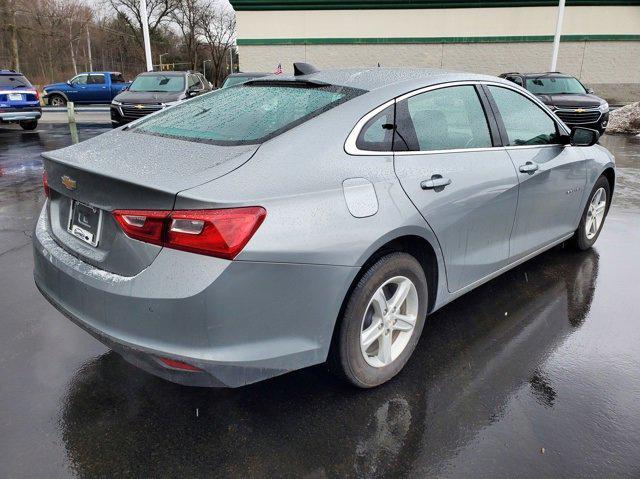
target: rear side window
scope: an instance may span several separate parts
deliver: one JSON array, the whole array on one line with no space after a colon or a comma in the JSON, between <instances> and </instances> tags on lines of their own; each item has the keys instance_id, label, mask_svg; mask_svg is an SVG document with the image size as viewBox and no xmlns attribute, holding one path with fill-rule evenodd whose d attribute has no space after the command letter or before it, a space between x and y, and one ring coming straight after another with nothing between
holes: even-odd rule
<instances>
[{"instance_id":1,"label":"rear side window","mask_svg":"<svg viewBox=\"0 0 640 479\"><path fill-rule=\"evenodd\" d=\"M120 73L110 73L111 83L124 83L125 81L123 75Z\"/></svg>"},{"instance_id":2,"label":"rear side window","mask_svg":"<svg viewBox=\"0 0 640 479\"><path fill-rule=\"evenodd\" d=\"M104 84L105 82L104 74L91 74L89 77L88 83L91 84Z\"/></svg>"},{"instance_id":3,"label":"rear side window","mask_svg":"<svg viewBox=\"0 0 640 479\"><path fill-rule=\"evenodd\" d=\"M393 106L389 106L368 121L363 127L356 141L356 147L361 150L366 151L385 151L390 152L393 148L392 142L393 138L393 131L392 126L394 122L394 110Z\"/></svg>"},{"instance_id":4,"label":"rear side window","mask_svg":"<svg viewBox=\"0 0 640 479\"><path fill-rule=\"evenodd\" d=\"M492 86L487 86L497 106L508 137L508 146L549 144L557 143L558 133L555 121L530 99L510 89Z\"/></svg>"},{"instance_id":5,"label":"rear side window","mask_svg":"<svg viewBox=\"0 0 640 479\"><path fill-rule=\"evenodd\" d=\"M0 76L0 89L9 89L32 88L32 86L25 76L18 74L10 74L8 75L4 74Z\"/></svg>"},{"instance_id":6,"label":"rear side window","mask_svg":"<svg viewBox=\"0 0 640 479\"><path fill-rule=\"evenodd\" d=\"M397 138L394 144L396 150L408 149L414 151L424 151L492 147L488 124L484 111L474 87L469 85L437 89L413 96L398 103L397 110L398 119L397 124Z\"/></svg>"},{"instance_id":7,"label":"rear side window","mask_svg":"<svg viewBox=\"0 0 640 479\"><path fill-rule=\"evenodd\" d=\"M133 131L188 140L208 142L223 145L255 144L263 142L288 130L364 92L363 90L334 86L317 86L304 83L299 85L282 82L267 82L263 84L254 84L222 89L195 98L141 121L138 125L132 128Z\"/></svg>"}]
</instances>

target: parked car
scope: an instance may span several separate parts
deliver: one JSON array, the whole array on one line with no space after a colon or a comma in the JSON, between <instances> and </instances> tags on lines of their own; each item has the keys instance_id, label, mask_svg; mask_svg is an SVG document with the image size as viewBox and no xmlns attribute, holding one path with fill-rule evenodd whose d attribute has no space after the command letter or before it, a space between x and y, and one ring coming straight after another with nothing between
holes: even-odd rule
<instances>
[{"instance_id":1,"label":"parked car","mask_svg":"<svg viewBox=\"0 0 640 479\"><path fill-rule=\"evenodd\" d=\"M44 93L43 97L50 106L65 106L68 100L78 104L109 104L122 90L127 88L131 83L125 81L122 74L118 72L85 72L77 75L68 81L46 85L43 89Z\"/></svg>"},{"instance_id":2,"label":"parked car","mask_svg":"<svg viewBox=\"0 0 640 479\"><path fill-rule=\"evenodd\" d=\"M538 98L508 81L490 76L417 69L385 69L319 71L306 64L296 64L293 76L271 76L201 96L82 143L44 154L46 201L34 233L35 281L42 294L68 317L133 364L176 383L205 386L240 386L328 360L336 372L360 387L374 387L394 377L410 359L428 315L463 294L552 247L568 241L581 251L592 247L602 229L614 189L614 158L597 143L597 131L578 127L570 131Z\"/></svg>"},{"instance_id":3,"label":"parked car","mask_svg":"<svg viewBox=\"0 0 640 479\"><path fill-rule=\"evenodd\" d=\"M609 105L605 100L595 95L593 91L584 86L577 78L559 72L533 73L524 74L515 72L501 74L500 76L521 86L537 96L563 121L569 126L578 126L595 129L602 135L605 131L609 118Z\"/></svg>"},{"instance_id":4,"label":"parked car","mask_svg":"<svg viewBox=\"0 0 640 479\"><path fill-rule=\"evenodd\" d=\"M200 72L184 71L166 71L162 72L147 72L139 74L128 89L117 95L111 103L111 122L113 127L117 127L169 106L174 105L186 99L211 91L211 85Z\"/></svg>"},{"instance_id":5,"label":"parked car","mask_svg":"<svg viewBox=\"0 0 640 479\"><path fill-rule=\"evenodd\" d=\"M264 77L270 74L269 73L257 72L248 72L244 73L233 73L228 75L223 84L221 88L224 88L244 83L251 80Z\"/></svg>"},{"instance_id":6,"label":"parked car","mask_svg":"<svg viewBox=\"0 0 640 479\"><path fill-rule=\"evenodd\" d=\"M14 70L0 70L0 123L18 123L25 130L35 130L42 113L40 106L40 101L39 92L35 89L24 75Z\"/></svg>"}]
</instances>

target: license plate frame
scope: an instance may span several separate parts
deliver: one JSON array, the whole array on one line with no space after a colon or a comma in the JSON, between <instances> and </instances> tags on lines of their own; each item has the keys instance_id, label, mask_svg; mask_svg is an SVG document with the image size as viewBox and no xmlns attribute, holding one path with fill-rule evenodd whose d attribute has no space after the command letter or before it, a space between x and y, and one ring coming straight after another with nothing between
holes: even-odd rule
<instances>
[{"instance_id":1,"label":"license plate frame","mask_svg":"<svg viewBox=\"0 0 640 479\"><path fill-rule=\"evenodd\" d=\"M23 101L23 97L22 94L18 93L9 93L8 96L8 100L11 101Z\"/></svg>"},{"instance_id":2,"label":"license plate frame","mask_svg":"<svg viewBox=\"0 0 640 479\"><path fill-rule=\"evenodd\" d=\"M103 211L99 209L70 198L69 213L69 217L67 227L67 231L75 237L84 242L94 247L98 246L102 229ZM97 213L97 218L94 217Z\"/></svg>"}]
</instances>

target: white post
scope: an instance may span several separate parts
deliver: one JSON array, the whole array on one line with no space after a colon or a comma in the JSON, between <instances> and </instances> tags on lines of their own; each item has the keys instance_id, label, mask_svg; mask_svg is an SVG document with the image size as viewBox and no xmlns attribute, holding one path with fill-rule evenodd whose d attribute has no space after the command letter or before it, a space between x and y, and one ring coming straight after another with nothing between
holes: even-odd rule
<instances>
[{"instance_id":1,"label":"white post","mask_svg":"<svg viewBox=\"0 0 640 479\"><path fill-rule=\"evenodd\" d=\"M230 54L230 74L234 73L233 72L233 45L232 45L229 50Z\"/></svg>"},{"instance_id":2,"label":"white post","mask_svg":"<svg viewBox=\"0 0 640 479\"><path fill-rule=\"evenodd\" d=\"M557 15L556 29L554 38L552 58L551 62L550 71L556 71L557 67L557 61L560 43L560 39L561 35L563 19L565 6L565 0L559 0Z\"/></svg>"},{"instance_id":3,"label":"white post","mask_svg":"<svg viewBox=\"0 0 640 479\"><path fill-rule=\"evenodd\" d=\"M149 34L147 5L146 0L140 0L140 11L142 23L143 39L145 51L145 55L147 68L147 71L152 71L153 69L150 41Z\"/></svg>"}]
</instances>

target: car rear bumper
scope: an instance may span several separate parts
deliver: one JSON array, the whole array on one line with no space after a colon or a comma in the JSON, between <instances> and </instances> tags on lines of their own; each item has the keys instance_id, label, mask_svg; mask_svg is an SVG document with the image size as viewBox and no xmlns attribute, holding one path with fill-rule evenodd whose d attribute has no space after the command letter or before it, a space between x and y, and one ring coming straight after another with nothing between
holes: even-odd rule
<instances>
[{"instance_id":1,"label":"car rear bumper","mask_svg":"<svg viewBox=\"0 0 640 479\"><path fill-rule=\"evenodd\" d=\"M334 326L345 292L357 272L357 267L228 261L164 248L149 268L132 277L123 277L97 269L73 256L51 238L45 206L39 219L34 236L34 276L37 287L52 304L74 322L138 367L171 381L185 385L237 387L322 362L326 359ZM159 362L159 358L178 360L199 368L202 372L187 372L169 368Z\"/></svg>"},{"instance_id":2,"label":"car rear bumper","mask_svg":"<svg viewBox=\"0 0 640 479\"><path fill-rule=\"evenodd\" d=\"M2 108L0 111L0 120L7 122L12 121L31 120L35 120L39 119L42 115L41 108L37 107L32 108Z\"/></svg>"}]
</instances>

